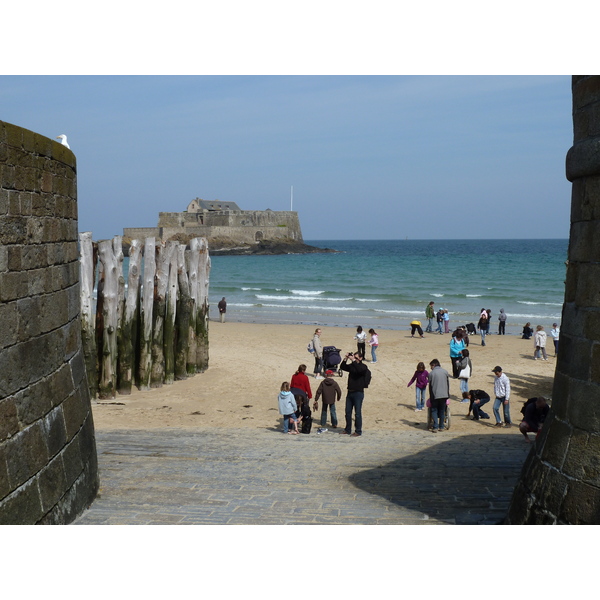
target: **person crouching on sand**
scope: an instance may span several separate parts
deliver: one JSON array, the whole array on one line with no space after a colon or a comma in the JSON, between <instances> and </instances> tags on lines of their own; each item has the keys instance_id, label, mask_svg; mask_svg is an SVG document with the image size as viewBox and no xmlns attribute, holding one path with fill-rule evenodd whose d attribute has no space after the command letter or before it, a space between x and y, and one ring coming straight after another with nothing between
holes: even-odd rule
<instances>
[{"instance_id":1,"label":"person crouching on sand","mask_svg":"<svg viewBox=\"0 0 600 600\"><path fill-rule=\"evenodd\" d=\"M279 413L283 415L283 433L295 434L299 434L296 414L298 407L294 396L290 391L290 387L289 382L283 382L281 385L280 392L278 397ZM292 431L289 430L290 424L291 423L293 427Z\"/></svg>"}]
</instances>

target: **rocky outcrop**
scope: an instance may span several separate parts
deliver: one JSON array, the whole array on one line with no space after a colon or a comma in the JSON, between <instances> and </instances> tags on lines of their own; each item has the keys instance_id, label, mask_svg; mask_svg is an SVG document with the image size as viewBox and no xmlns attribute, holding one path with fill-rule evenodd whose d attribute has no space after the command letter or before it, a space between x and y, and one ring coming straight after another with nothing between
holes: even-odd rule
<instances>
[{"instance_id":1,"label":"rocky outcrop","mask_svg":"<svg viewBox=\"0 0 600 600\"><path fill-rule=\"evenodd\" d=\"M269 255L292 254L329 253L334 253L339 251L327 248L321 248L290 240L263 240L259 242L242 244L231 240L209 240L209 252L211 256L232 255Z\"/></svg>"}]
</instances>

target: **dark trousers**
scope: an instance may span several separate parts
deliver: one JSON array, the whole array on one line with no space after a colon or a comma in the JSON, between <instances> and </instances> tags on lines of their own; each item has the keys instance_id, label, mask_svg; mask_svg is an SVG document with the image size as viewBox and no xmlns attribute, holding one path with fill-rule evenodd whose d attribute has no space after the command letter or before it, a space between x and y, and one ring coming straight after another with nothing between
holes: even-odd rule
<instances>
[{"instance_id":1,"label":"dark trousers","mask_svg":"<svg viewBox=\"0 0 600 600\"><path fill-rule=\"evenodd\" d=\"M362 342L364 343L357 343L357 350L361 355L364 359L366 352L366 343Z\"/></svg>"},{"instance_id":2,"label":"dark trousers","mask_svg":"<svg viewBox=\"0 0 600 600\"><path fill-rule=\"evenodd\" d=\"M414 324L416 325L411 325L411 335L414 335L416 329L417 332L418 330L419 335L422 336L423 336L423 331L421 327L421 326Z\"/></svg>"},{"instance_id":3,"label":"dark trousers","mask_svg":"<svg viewBox=\"0 0 600 600\"><path fill-rule=\"evenodd\" d=\"M315 361L314 374L318 374L321 373L323 367L322 366L322 359L318 357L315 352Z\"/></svg>"},{"instance_id":4,"label":"dark trousers","mask_svg":"<svg viewBox=\"0 0 600 600\"><path fill-rule=\"evenodd\" d=\"M362 405L364 398L364 392L354 391L348 391L346 397L345 416L346 422L345 431L349 434L351 433L352 423L352 414L353 408L355 415L355 430L356 434L361 435L362 433Z\"/></svg>"},{"instance_id":5,"label":"dark trousers","mask_svg":"<svg viewBox=\"0 0 600 600\"><path fill-rule=\"evenodd\" d=\"M443 398L439 399L431 399L431 411L433 422L433 430L444 429L444 424L446 412L446 404L447 398Z\"/></svg>"},{"instance_id":6,"label":"dark trousers","mask_svg":"<svg viewBox=\"0 0 600 600\"><path fill-rule=\"evenodd\" d=\"M500 321L499 324L499 334L504 335L505 333L505 325L506 325L505 321Z\"/></svg>"}]
</instances>

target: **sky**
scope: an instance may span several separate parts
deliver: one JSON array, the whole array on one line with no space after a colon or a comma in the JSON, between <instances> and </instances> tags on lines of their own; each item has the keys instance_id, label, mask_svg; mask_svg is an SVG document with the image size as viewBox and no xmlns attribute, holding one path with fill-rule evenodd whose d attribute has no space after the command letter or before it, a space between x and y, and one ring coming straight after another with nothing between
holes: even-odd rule
<instances>
[{"instance_id":1,"label":"sky","mask_svg":"<svg viewBox=\"0 0 600 600\"><path fill-rule=\"evenodd\" d=\"M565 179L565 156L572 142L570 76L340 75L174 75L156 76L56 75L14 76L0 76L0 119L52 138L65 133L77 160L78 180L79 231L92 231L95 240L121 234L124 227L156 227L159 212L182 212L192 199L232 201L247 210L297 210L305 239L451 239L466 236L472 238L568 238L571 184Z\"/></svg>"}]
</instances>

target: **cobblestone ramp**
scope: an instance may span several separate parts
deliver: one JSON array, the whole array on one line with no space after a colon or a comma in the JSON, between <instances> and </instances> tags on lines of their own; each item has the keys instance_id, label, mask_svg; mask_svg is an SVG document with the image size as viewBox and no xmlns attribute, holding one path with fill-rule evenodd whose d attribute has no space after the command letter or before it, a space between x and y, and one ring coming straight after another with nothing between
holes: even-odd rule
<instances>
[{"instance_id":1,"label":"cobblestone ramp","mask_svg":"<svg viewBox=\"0 0 600 600\"><path fill-rule=\"evenodd\" d=\"M512 492L529 449L517 431L486 435L458 436L446 431L435 436L425 431L369 432L359 438L349 438L333 431L317 434L314 429L310 435L286 435L272 429L255 430L221 429L123 431L96 432L101 482L99 496L93 504L75 523L80 525L103 524L346 524L498 524L505 518Z\"/></svg>"}]
</instances>

